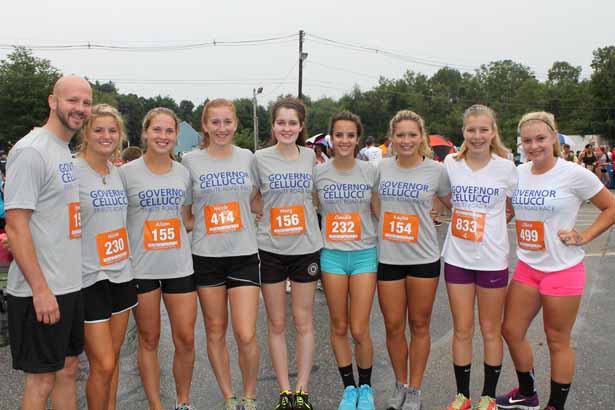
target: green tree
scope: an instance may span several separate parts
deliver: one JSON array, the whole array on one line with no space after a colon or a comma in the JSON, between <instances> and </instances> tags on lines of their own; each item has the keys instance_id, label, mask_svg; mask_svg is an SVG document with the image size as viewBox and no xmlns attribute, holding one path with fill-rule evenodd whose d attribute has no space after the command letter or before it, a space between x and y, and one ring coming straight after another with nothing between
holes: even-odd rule
<instances>
[{"instance_id":1,"label":"green tree","mask_svg":"<svg viewBox=\"0 0 615 410\"><path fill-rule=\"evenodd\" d=\"M178 107L178 111L177 113L180 119L187 122L192 126L193 113L194 105L195 104L188 100L182 100L179 105Z\"/></svg>"},{"instance_id":2,"label":"green tree","mask_svg":"<svg viewBox=\"0 0 615 410\"><path fill-rule=\"evenodd\" d=\"M117 96L117 107L123 116L127 137L131 145L141 145L141 126L143 118L145 115L145 110L142 99L135 94L121 94Z\"/></svg>"},{"instance_id":3,"label":"green tree","mask_svg":"<svg viewBox=\"0 0 615 410\"><path fill-rule=\"evenodd\" d=\"M615 46L610 46L599 48L593 51L593 59L591 65L593 72L591 78L591 90L594 100L594 105L593 120L597 131L607 137L611 142L615 142Z\"/></svg>"},{"instance_id":4,"label":"green tree","mask_svg":"<svg viewBox=\"0 0 615 410\"><path fill-rule=\"evenodd\" d=\"M59 70L52 66L49 60L35 57L29 49L22 47L16 47L4 60L0 61L0 145L6 148L29 132L34 126L42 126L49 114L48 97L52 93L53 86L61 74Z\"/></svg>"}]
</instances>

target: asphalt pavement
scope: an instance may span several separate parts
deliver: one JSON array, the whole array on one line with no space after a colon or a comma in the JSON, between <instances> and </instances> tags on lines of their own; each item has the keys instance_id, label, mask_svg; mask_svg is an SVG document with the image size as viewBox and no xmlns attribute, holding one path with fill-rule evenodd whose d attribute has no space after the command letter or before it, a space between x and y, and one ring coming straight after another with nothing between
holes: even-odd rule
<instances>
[{"instance_id":1,"label":"asphalt pavement","mask_svg":"<svg viewBox=\"0 0 615 410\"><path fill-rule=\"evenodd\" d=\"M587 284L580 311L574 330L573 344L577 355L576 373L566 409L615 409L615 389L613 380L615 376L615 297L615 230L611 229L585 247L586 255ZM434 308L431 328L432 340L431 354L423 386L424 410L445 409L456 393L451 357L452 322L444 282L441 278ZM315 409L336 410L343 388L329 342L328 314L324 293L317 292L315 303L316 349L310 392ZM197 353L192 388L192 404L199 410L221 409L222 399L206 355L204 328L200 312L197 323L196 346ZM386 400L393 390L394 378L386 349L384 325L377 300L374 300L370 325L375 355L372 379L377 409L384 409ZM133 322L122 352L118 410L148 409L136 365L136 341ZM258 383L259 409L274 409L278 393L278 388L267 349L265 311L261 301L257 332L262 351ZM22 391L23 375L19 372L12 370L9 347L1 347L0 355L0 410L18 408ZM534 350L538 392L544 405L547 401L549 392L549 356L540 314L531 327L528 336ZM162 397L166 408L172 409L175 400L172 367L173 347L166 313L163 308L163 325L160 347ZM479 397L483 378L482 345L478 324L475 332L471 390L473 399ZM516 385L516 377L507 351L497 394L503 393ZM237 362L236 347L230 329L227 338L230 352L233 382L237 393L241 393L241 380ZM597 215L597 210L591 205L583 205L577 221L577 228L587 227ZM87 374L87 360L83 356L79 378L79 409L85 409L84 384ZM517 261L514 252L514 225L510 223L508 231L511 240L510 267L512 272ZM290 321L287 336L291 364L293 363L295 334ZM442 240L448 226L446 222L438 230ZM291 385L295 380L293 367L291 369Z\"/></svg>"}]
</instances>

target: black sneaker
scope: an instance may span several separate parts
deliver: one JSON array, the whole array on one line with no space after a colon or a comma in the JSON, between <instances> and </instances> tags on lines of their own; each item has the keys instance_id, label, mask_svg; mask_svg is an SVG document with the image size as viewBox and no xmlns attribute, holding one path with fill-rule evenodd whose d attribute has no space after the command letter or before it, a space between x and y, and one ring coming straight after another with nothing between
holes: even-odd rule
<instances>
[{"instance_id":1,"label":"black sneaker","mask_svg":"<svg viewBox=\"0 0 615 410\"><path fill-rule=\"evenodd\" d=\"M294 410L294 408L292 402L292 398L289 391L285 390L285 391L281 392L279 398L278 404L276 405L275 410Z\"/></svg>"},{"instance_id":2,"label":"black sneaker","mask_svg":"<svg viewBox=\"0 0 615 410\"><path fill-rule=\"evenodd\" d=\"M312 405L309 400L309 395L302 390L298 390L300 391L295 392L294 399L294 410L313 410L313 409Z\"/></svg>"}]
</instances>

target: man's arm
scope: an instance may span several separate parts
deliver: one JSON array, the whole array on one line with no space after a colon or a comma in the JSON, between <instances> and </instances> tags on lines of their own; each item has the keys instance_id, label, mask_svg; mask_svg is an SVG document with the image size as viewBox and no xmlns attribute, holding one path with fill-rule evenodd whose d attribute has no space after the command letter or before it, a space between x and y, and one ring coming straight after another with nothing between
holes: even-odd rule
<instances>
[{"instance_id":1,"label":"man's arm","mask_svg":"<svg viewBox=\"0 0 615 410\"><path fill-rule=\"evenodd\" d=\"M6 211L6 230L10 243L12 252L16 262L32 290L34 307L38 321L47 324L53 324L59 321L60 317L59 308L55 297L48 285L38 261L29 224L33 211L28 209L11 209Z\"/></svg>"}]
</instances>

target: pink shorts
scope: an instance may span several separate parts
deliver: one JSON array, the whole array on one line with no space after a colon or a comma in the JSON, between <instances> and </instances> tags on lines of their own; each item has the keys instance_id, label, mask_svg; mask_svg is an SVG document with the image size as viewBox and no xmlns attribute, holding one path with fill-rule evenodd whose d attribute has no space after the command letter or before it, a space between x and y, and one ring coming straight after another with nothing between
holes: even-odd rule
<instances>
[{"instance_id":1,"label":"pink shorts","mask_svg":"<svg viewBox=\"0 0 615 410\"><path fill-rule=\"evenodd\" d=\"M586 279L586 275L583 261L574 266L560 271L550 272L543 272L535 269L520 260L519 260L513 276L513 280L538 289L540 294L546 296L581 296L584 290Z\"/></svg>"}]
</instances>

